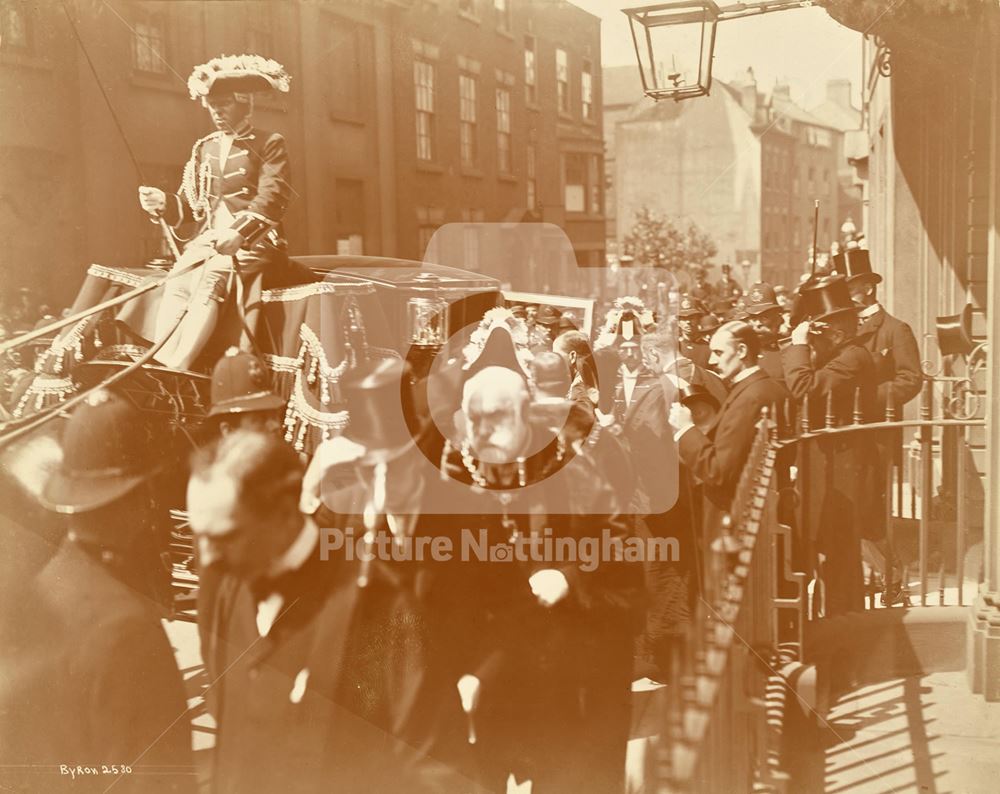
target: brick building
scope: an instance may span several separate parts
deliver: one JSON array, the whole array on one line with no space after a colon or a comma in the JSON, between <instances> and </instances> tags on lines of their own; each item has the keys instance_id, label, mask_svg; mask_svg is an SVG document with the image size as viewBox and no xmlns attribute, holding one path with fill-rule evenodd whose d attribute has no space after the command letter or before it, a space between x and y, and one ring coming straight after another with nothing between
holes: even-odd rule
<instances>
[{"instance_id":1,"label":"brick building","mask_svg":"<svg viewBox=\"0 0 1000 794\"><path fill-rule=\"evenodd\" d=\"M860 195L851 198L841 187L840 174L843 158L843 131L800 108L791 100L788 87L779 85L767 96L759 90L751 69L739 79L726 83L716 80L710 96L691 102L638 103L617 124L615 136L615 166L612 190L616 200L617 240L622 241L636 212L644 205L680 220L693 220L718 246L717 264L733 262L736 279L752 282L760 278L792 285L803 271L812 234L813 199L820 199L819 244L821 252L839 238L839 228L848 213L860 227Z\"/></svg>"},{"instance_id":2,"label":"brick building","mask_svg":"<svg viewBox=\"0 0 1000 794\"><path fill-rule=\"evenodd\" d=\"M135 187L142 181L174 191L194 140L211 131L207 114L187 97L186 80L192 66L221 53L259 52L282 62L293 77L291 94L257 101L255 124L282 132L289 143L295 196L285 221L292 253L349 252L419 258L430 235L440 224L465 221L546 220L564 227L582 265L604 260L599 20L566 2L513 3L508 0L456 0L196 3L119 2L112 5L68 4L72 19L140 167L138 175L62 5L16 1L0 6L0 160L4 175L0 213L3 283L32 286L54 305L70 301L89 262L133 266L162 248L157 230L138 209Z\"/></svg>"}]
</instances>

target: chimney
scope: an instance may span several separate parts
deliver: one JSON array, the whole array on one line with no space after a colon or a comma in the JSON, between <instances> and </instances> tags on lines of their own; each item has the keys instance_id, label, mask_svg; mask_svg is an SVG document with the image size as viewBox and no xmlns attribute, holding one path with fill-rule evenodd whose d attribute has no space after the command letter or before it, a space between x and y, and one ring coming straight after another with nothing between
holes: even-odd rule
<instances>
[{"instance_id":1,"label":"chimney","mask_svg":"<svg viewBox=\"0 0 1000 794\"><path fill-rule=\"evenodd\" d=\"M758 99L757 85L754 73L752 67L748 67L746 71L745 79L740 85L740 102L744 110L753 118L756 114Z\"/></svg>"},{"instance_id":2,"label":"chimney","mask_svg":"<svg viewBox=\"0 0 1000 794\"><path fill-rule=\"evenodd\" d=\"M851 98L851 80L843 78L827 80L826 97L828 101L839 107L847 109L853 109Z\"/></svg>"},{"instance_id":3,"label":"chimney","mask_svg":"<svg viewBox=\"0 0 1000 794\"><path fill-rule=\"evenodd\" d=\"M772 92L772 96L774 99L778 99L791 102L790 91L790 86L787 84L781 84L776 82Z\"/></svg>"}]
</instances>

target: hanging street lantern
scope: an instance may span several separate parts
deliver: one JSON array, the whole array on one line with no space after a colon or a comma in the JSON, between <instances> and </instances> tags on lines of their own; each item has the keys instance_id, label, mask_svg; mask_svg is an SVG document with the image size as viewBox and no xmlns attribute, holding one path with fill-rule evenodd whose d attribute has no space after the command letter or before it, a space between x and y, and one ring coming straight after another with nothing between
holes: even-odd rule
<instances>
[{"instance_id":1,"label":"hanging street lantern","mask_svg":"<svg viewBox=\"0 0 1000 794\"><path fill-rule=\"evenodd\" d=\"M712 71L717 23L724 21L792 9L813 7L813 0L763 0L759 2L739 3L721 7L711 0L678 0L674 2L622 9L629 21L644 93L655 100L672 99L676 101L708 95L712 84Z\"/></svg>"}]
</instances>

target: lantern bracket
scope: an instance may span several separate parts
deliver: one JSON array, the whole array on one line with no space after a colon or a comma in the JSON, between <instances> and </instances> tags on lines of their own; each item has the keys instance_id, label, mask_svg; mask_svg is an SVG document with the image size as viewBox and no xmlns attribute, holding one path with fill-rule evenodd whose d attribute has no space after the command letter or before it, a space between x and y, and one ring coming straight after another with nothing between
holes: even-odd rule
<instances>
[{"instance_id":1,"label":"lantern bracket","mask_svg":"<svg viewBox=\"0 0 1000 794\"><path fill-rule=\"evenodd\" d=\"M655 100L672 99L676 101L709 94L711 88L716 28L719 22L788 10L812 7L817 4L814 0L765 0L721 6L711 0L677 0L667 3L622 9L629 21L644 93ZM681 25L699 25L701 37L699 48L696 78L692 81L682 79L683 75L671 53L672 69L668 72L658 71L652 34L655 29Z\"/></svg>"}]
</instances>

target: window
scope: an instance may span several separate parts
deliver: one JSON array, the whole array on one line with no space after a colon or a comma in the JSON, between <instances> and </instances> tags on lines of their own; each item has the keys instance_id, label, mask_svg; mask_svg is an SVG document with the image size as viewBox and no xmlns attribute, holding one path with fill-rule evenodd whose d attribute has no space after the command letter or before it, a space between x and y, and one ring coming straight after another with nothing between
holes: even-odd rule
<instances>
[{"instance_id":1,"label":"window","mask_svg":"<svg viewBox=\"0 0 1000 794\"><path fill-rule=\"evenodd\" d=\"M478 158L477 145L477 104L476 79L472 75L461 74L459 78L460 118L460 149L462 166L475 167Z\"/></svg>"},{"instance_id":2,"label":"window","mask_svg":"<svg viewBox=\"0 0 1000 794\"><path fill-rule=\"evenodd\" d=\"M435 156L435 124L434 91L435 69L434 64L421 60L414 60L414 80L415 94L417 159L423 161L432 161Z\"/></svg>"},{"instance_id":3,"label":"window","mask_svg":"<svg viewBox=\"0 0 1000 794\"><path fill-rule=\"evenodd\" d=\"M17 3L5 3L0 10L0 47L5 50L19 50L24 51L30 48L31 41L29 29L28 11L25 6Z\"/></svg>"},{"instance_id":4,"label":"window","mask_svg":"<svg viewBox=\"0 0 1000 794\"><path fill-rule=\"evenodd\" d=\"M535 40L534 36L526 35L524 47L524 69L525 101L529 104L537 104L537 82Z\"/></svg>"},{"instance_id":5,"label":"window","mask_svg":"<svg viewBox=\"0 0 1000 794\"><path fill-rule=\"evenodd\" d=\"M581 89L582 115L584 120L591 121L594 119L593 106L593 80L592 76L591 65L589 61L584 61L581 77Z\"/></svg>"},{"instance_id":6,"label":"window","mask_svg":"<svg viewBox=\"0 0 1000 794\"><path fill-rule=\"evenodd\" d=\"M587 159L585 154L566 154L564 164L564 204L566 212L584 212L586 208L586 199Z\"/></svg>"},{"instance_id":7,"label":"window","mask_svg":"<svg viewBox=\"0 0 1000 794\"><path fill-rule=\"evenodd\" d=\"M528 210L535 210L537 206L536 156L536 150L534 144L528 144L526 150L526 206Z\"/></svg>"},{"instance_id":8,"label":"window","mask_svg":"<svg viewBox=\"0 0 1000 794\"><path fill-rule=\"evenodd\" d=\"M588 160L588 184L589 206L588 211L592 214L601 214L601 188L602 188L600 176L599 159L597 155L591 155Z\"/></svg>"},{"instance_id":9,"label":"window","mask_svg":"<svg viewBox=\"0 0 1000 794\"><path fill-rule=\"evenodd\" d=\"M263 55L268 58L270 53L274 52L274 38L273 31L275 26L271 14L271 8L269 4L249 4L247 8L248 17L248 30L247 43L249 52Z\"/></svg>"},{"instance_id":10,"label":"window","mask_svg":"<svg viewBox=\"0 0 1000 794\"><path fill-rule=\"evenodd\" d=\"M167 66L165 58L165 27L161 17L154 15L146 15L141 17L136 21L132 40L133 44L133 65L136 70L149 73L160 74L166 74Z\"/></svg>"},{"instance_id":11,"label":"window","mask_svg":"<svg viewBox=\"0 0 1000 794\"><path fill-rule=\"evenodd\" d=\"M510 90L503 88L496 88L497 137L497 168L500 173L509 174L511 170L511 99Z\"/></svg>"},{"instance_id":12,"label":"window","mask_svg":"<svg viewBox=\"0 0 1000 794\"><path fill-rule=\"evenodd\" d=\"M497 29L503 32L509 32L511 28L510 8L510 4L509 0L494 0L494 8L496 19L496 25Z\"/></svg>"},{"instance_id":13,"label":"window","mask_svg":"<svg viewBox=\"0 0 1000 794\"><path fill-rule=\"evenodd\" d=\"M570 109L569 98L569 79L567 54L565 50L557 48L556 53L557 104L557 108L560 113L569 113Z\"/></svg>"}]
</instances>

